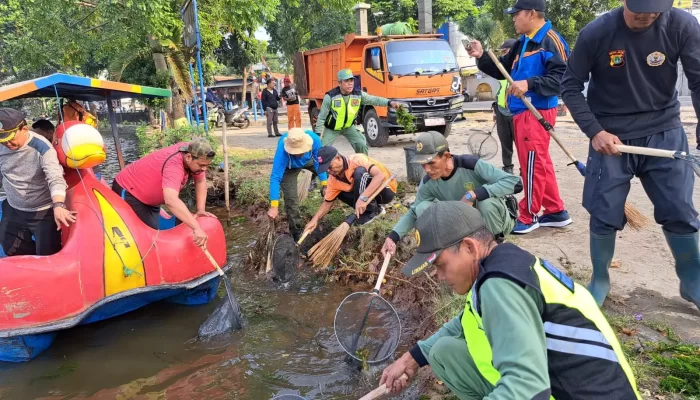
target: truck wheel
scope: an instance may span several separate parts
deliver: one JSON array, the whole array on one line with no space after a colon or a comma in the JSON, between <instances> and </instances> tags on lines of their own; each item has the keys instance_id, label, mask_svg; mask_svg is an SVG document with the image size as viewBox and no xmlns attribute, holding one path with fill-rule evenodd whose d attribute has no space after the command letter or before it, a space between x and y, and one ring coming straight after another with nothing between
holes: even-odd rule
<instances>
[{"instance_id":1,"label":"truck wheel","mask_svg":"<svg viewBox=\"0 0 700 400\"><path fill-rule=\"evenodd\" d=\"M371 109L365 114L363 128L364 126L365 135L369 146L374 147L381 147L387 144L389 139L389 132L387 128L382 126L382 123L375 110Z\"/></svg>"},{"instance_id":2,"label":"truck wheel","mask_svg":"<svg viewBox=\"0 0 700 400\"><path fill-rule=\"evenodd\" d=\"M313 108L309 113L310 120L312 128L310 129L314 130L318 119L319 113L320 115L320 110L316 107L317 108Z\"/></svg>"},{"instance_id":3,"label":"truck wheel","mask_svg":"<svg viewBox=\"0 0 700 400\"><path fill-rule=\"evenodd\" d=\"M446 138L451 134L452 125L452 121L445 124L447 125L442 126L434 127L434 130L439 132L440 133Z\"/></svg>"}]
</instances>

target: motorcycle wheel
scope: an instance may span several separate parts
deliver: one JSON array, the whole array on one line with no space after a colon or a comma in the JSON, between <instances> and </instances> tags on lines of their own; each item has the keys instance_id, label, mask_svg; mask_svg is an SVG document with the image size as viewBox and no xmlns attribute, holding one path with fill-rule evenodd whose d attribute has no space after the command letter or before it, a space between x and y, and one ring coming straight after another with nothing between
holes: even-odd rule
<instances>
[{"instance_id":1,"label":"motorcycle wheel","mask_svg":"<svg viewBox=\"0 0 700 400\"><path fill-rule=\"evenodd\" d=\"M246 118L242 124L241 125L240 129L245 129L249 127L250 125L250 120Z\"/></svg>"}]
</instances>

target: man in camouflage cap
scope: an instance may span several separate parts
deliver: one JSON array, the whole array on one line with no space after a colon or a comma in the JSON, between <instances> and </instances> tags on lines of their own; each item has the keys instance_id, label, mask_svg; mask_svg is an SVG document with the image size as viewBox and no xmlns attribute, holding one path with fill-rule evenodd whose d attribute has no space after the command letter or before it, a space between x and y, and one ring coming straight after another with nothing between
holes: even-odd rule
<instances>
[{"instance_id":1,"label":"man in camouflage cap","mask_svg":"<svg viewBox=\"0 0 700 400\"><path fill-rule=\"evenodd\" d=\"M410 162L421 164L426 174L420 185L414 202L406 213L395 226L385 241L382 252L394 255L398 241L414 228L416 220L425 209L437 201L462 201L477 209L486 222L486 227L500 241L513 230L517 213L517 202L513 195L522 190L521 179L495 167L491 164L472 155L452 155L448 143L441 133L434 131L419 134L416 140L416 155Z\"/></svg>"},{"instance_id":2,"label":"man in camouflage cap","mask_svg":"<svg viewBox=\"0 0 700 400\"><path fill-rule=\"evenodd\" d=\"M354 122L361 110L363 105L376 106L389 106L395 109L399 107L399 103L383 98L369 95L365 92L354 89L355 82L352 70L348 69L338 71L338 86L325 94L315 127L315 132L321 136L323 146L332 146L338 135L344 135L356 153L368 154L366 139L354 126Z\"/></svg>"},{"instance_id":3,"label":"man in camouflage cap","mask_svg":"<svg viewBox=\"0 0 700 400\"><path fill-rule=\"evenodd\" d=\"M205 248L208 238L197 221L197 217L216 217L205 211L207 188L205 173L214 158L215 153L210 143L205 138L197 138L189 142L181 142L154 152L129 165L116 175L112 189L128 203L143 222L154 229L158 229L160 206L164 203L176 218L193 229L193 239L198 246ZM196 213L192 214L185 203L179 197L180 191L184 188L191 176L194 180L196 204Z\"/></svg>"}]
</instances>

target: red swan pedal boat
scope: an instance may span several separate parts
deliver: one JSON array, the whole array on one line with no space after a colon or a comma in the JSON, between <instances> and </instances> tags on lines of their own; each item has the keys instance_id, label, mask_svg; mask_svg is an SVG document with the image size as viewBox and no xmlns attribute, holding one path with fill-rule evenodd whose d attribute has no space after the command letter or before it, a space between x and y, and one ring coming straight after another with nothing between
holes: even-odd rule
<instances>
[{"instance_id":1,"label":"red swan pedal boat","mask_svg":"<svg viewBox=\"0 0 700 400\"><path fill-rule=\"evenodd\" d=\"M105 160L104 140L94 127L73 120L58 126L53 144L63 165L68 186L66 203L69 209L77 211L77 222L62 231L63 250L51 256L14 256L0 259L0 361L21 362L30 360L48 348L59 332L73 327L106 319L132 311L153 302L162 300L191 305L205 304L212 300L219 284L219 276L201 249L194 244L190 228L183 224L166 229L154 230L144 224L122 198L96 177L92 168ZM204 217L197 220L209 237L208 249L219 265L225 265L226 245L222 226L217 219Z\"/></svg>"}]
</instances>

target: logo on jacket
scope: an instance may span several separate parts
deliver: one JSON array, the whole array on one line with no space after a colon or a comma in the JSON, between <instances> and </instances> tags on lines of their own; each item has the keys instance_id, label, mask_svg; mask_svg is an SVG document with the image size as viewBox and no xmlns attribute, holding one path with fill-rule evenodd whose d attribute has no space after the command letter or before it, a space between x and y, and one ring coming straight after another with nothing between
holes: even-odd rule
<instances>
[{"instance_id":1,"label":"logo on jacket","mask_svg":"<svg viewBox=\"0 0 700 400\"><path fill-rule=\"evenodd\" d=\"M352 99L351 102L351 106L355 107L359 106L360 102L360 100L358 99Z\"/></svg>"},{"instance_id":2,"label":"logo on jacket","mask_svg":"<svg viewBox=\"0 0 700 400\"><path fill-rule=\"evenodd\" d=\"M416 149L417 151L421 151L423 148L423 143L421 142L417 142L416 145Z\"/></svg>"},{"instance_id":3,"label":"logo on jacket","mask_svg":"<svg viewBox=\"0 0 700 400\"><path fill-rule=\"evenodd\" d=\"M652 67L657 67L663 65L666 59L666 56L662 53L657 51L652 53L647 56L647 64Z\"/></svg>"},{"instance_id":4,"label":"logo on jacket","mask_svg":"<svg viewBox=\"0 0 700 400\"><path fill-rule=\"evenodd\" d=\"M334 107L341 107L341 100L335 100L334 103Z\"/></svg>"},{"instance_id":5,"label":"logo on jacket","mask_svg":"<svg viewBox=\"0 0 700 400\"><path fill-rule=\"evenodd\" d=\"M623 50L614 50L616 51L611 51L609 52L610 60L610 66L615 68L624 66L625 64L625 51Z\"/></svg>"},{"instance_id":6,"label":"logo on jacket","mask_svg":"<svg viewBox=\"0 0 700 400\"><path fill-rule=\"evenodd\" d=\"M468 182L464 184L464 189L467 191L473 191L474 189L474 183L470 182Z\"/></svg>"}]
</instances>

